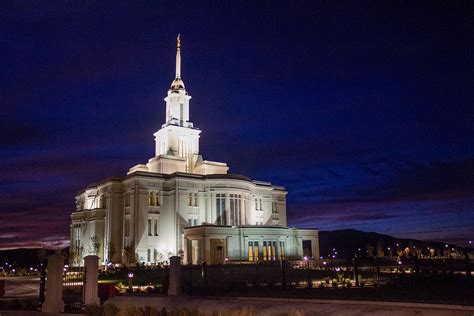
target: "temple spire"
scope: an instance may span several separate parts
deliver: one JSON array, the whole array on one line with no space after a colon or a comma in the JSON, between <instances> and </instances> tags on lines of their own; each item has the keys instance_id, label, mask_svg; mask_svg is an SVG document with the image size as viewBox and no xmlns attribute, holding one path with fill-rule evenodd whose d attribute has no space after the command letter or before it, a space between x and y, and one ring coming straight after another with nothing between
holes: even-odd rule
<instances>
[{"instance_id":1,"label":"temple spire","mask_svg":"<svg viewBox=\"0 0 474 316\"><path fill-rule=\"evenodd\" d=\"M181 56L180 52L181 48L181 43L180 34L178 34L177 39L177 43L176 64L176 75L171 85L171 90L174 91L184 90L185 88L184 83L181 78Z\"/></svg>"},{"instance_id":2,"label":"temple spire","mask_svg":"<svg viewBox=\"0 0 474 316\"><path fill-rule=\"evenodd\" d=\"M177 41L177 46L176 63L176 78L180 78L181 76L181 64L180 47L181 47L180 34L178 34Z\"/></svg>"}]
</instances>

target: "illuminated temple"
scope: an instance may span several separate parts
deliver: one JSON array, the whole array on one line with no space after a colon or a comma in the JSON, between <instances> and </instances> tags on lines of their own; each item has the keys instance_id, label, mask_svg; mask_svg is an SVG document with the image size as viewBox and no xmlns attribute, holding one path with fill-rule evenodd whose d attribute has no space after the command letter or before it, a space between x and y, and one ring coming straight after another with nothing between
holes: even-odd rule
<instances>
[{"instance_id":1,"label":"illuminated temple","mask_svg":"<svg viewBox=\"0 0 474 316\"><path fill-rule=\"evenodd\" d=\"M199 153L200 130L190 121L190 98L181 75L181 43L178 35L176 61L176 75L165 97L165 122L154 135L155 145L155 155L145 163L132 167L124 177L108 179L98 184L90 185L76 196L76 210L71 214L70 248L72 265L81 265L83 256L96 253L101 259L102 264L133 264L138 263L153 264L166 260L173 255L182 256L184 263L198 264L205 262L212 264L228 261L265 261L319 257L319 246L318 231L314 229L299 229L287 227L286 207L286 192L284 187L273 185L269 182L253 180L245 176L228 173L229 168L226 163L206 160Z\"/></svg>"}]
</instances>

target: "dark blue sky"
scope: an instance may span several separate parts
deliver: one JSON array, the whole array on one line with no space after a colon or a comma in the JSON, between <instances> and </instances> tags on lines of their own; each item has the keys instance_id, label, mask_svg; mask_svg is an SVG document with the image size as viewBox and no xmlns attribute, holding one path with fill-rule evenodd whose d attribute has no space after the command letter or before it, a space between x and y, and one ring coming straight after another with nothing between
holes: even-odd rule
<instances>
[{"instance_id":1,"label":"dark blue sky","mask_svg":"<svg viewBox=\"0 0 474 316\"><path fill-rule=\"evenodd\" d=\"M74 195L89 184L113 176L124 176L129 167L144 162L154 154L153 134L164 121L164 98L174 75L175 41L178 32L182 37L183 79L191 96L191 119L201 130L201 151L207 159L228 162L232 172L286 186L289 192L287 203L289 224L326 230L352 228L420 239L439 239L465 245L468 239L474 239L474 10L471 2L402 1L254 2L135 2L71 1L55 2L33 1L5 1L0 4L0 102L2 110L0 116L0 248L5 247L63 244L68 238L70 214L74 208Z\"/></svg>"}]
</instances>

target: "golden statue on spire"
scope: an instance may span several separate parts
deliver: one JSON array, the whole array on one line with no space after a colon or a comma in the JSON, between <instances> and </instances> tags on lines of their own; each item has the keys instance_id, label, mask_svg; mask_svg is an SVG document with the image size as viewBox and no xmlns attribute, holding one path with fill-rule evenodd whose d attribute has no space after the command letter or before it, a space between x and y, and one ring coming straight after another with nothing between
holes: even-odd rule
<instances>
[{"instance_id":1,"label":"golden statue on spire","mask_svg":"<svg viewBox=\"0 0 474 316\"><path fill-rule=\"evenodd\" d=\"M177 49L180 49L181 45L180 39L180 35L178 32L177 43Z\"/></svg>"}]
</instances>

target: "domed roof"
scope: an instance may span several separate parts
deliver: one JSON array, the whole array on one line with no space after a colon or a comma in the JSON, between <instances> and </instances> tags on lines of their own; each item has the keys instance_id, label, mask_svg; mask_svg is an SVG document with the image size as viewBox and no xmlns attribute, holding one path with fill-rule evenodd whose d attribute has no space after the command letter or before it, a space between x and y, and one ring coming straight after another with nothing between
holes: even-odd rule
<instances>
[{"instance_id":1,"label":"domed roof","mask_svg":"<svg viewBox=\"0 0 474 316\"><path fill-rule=\"evenodd\" d=\"M178 77L174 79L171 85L170 89L174 91L177 90L184 90L185 88L185 86L183 80L180 78Z\"/></svg>"}]
</instances>

